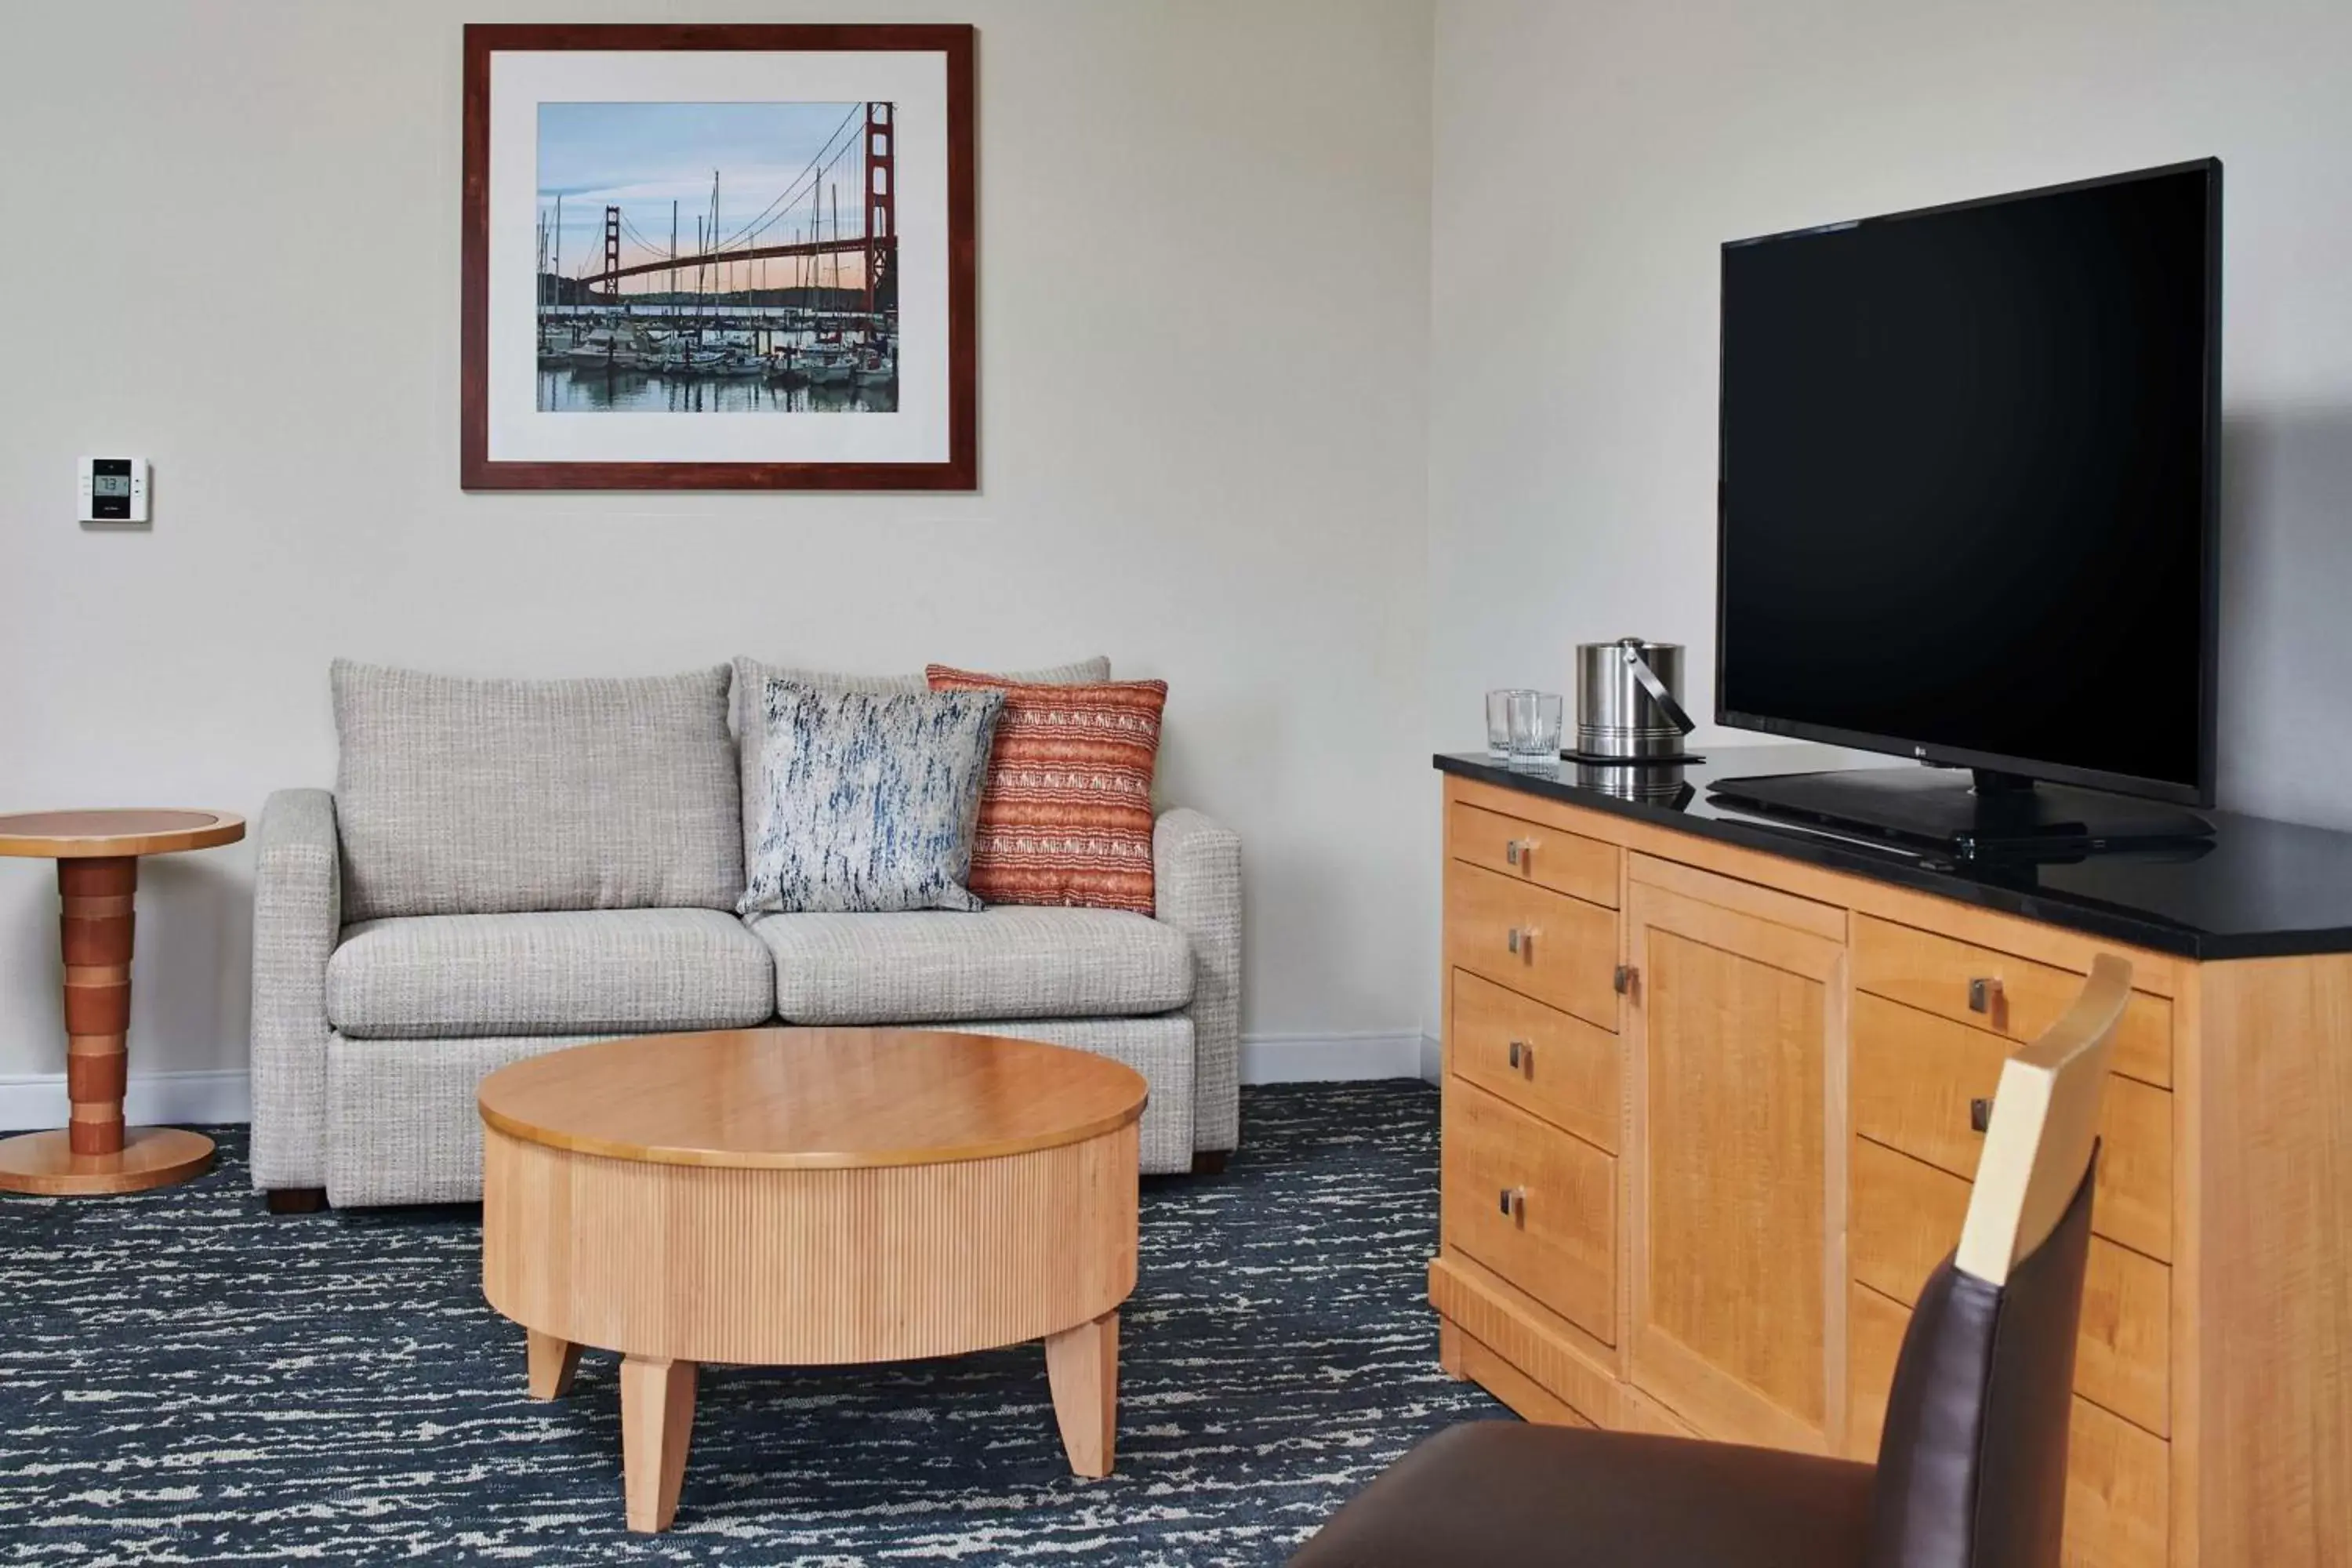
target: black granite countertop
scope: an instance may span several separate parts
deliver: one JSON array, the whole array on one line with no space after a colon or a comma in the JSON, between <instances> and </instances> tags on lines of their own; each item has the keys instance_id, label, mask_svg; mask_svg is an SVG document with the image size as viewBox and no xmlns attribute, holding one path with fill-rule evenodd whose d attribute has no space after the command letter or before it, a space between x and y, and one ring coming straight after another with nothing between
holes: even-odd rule
<instances>
[{"instance_id":1,"label":"black granite countertop","mask_svg":"<svg viewBox=\"0 0 2352 1568\"><path fill-rule=\"evenodd\" d=\"M1561 764L1524 772L1477 753L1438 754L1433 763L1443 772L1581 807L1607 812L2144 947L2200 960L2352 952L2352 833L2288 824L2223 811L2204 812L2217 828L2210 844L2175 849L2110 852L2057 863L1960 859L1901 848L1766 817L1709 798L1710 780L1853 766L1900 766L1896 761L1819 747L1780 745L1708 749L1704 761L1673 771L1643 769L1646 798L1631 798L1602 787L1604 781L1623 788L1628 770Z\"/></svg>"}]
</instances>

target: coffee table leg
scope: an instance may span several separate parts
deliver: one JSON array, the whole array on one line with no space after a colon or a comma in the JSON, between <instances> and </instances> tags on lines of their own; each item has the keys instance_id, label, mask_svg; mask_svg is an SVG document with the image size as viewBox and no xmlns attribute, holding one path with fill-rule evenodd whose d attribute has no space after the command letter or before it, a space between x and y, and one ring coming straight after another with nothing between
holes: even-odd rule
<instances>
[{"instance_id":1,"label":"coffee table leg","mask_svg":"<svg viewBox=\"0 0 2352 1568\"><path fill-rule=\"evenodd\" d=\"M527 1361L529 1391L532 1398L549 1400L563 1397L570 1392L582 1347L537 1330L527 1330Z\"/></svg>"},{"instance_id":2,"label":"coffee table leg","mask_svg":"<svg viewBox=\"0 0 2352 1568\"><path fill-rule=\"evenodd\" d=\"M625 1512L627 1527L634 1531L656 1532L667 1529L675 1519L690 1436L696 1390L696 1363L628 1355L622 1360L621 1386Z\"/></svg>"},{"instance_id":3,"label":"coffee table leg","mask_svg":"<svg viewBox=\"0 0 2352 1568\"><path fill-rule=\"evenodd\" d=\"M1045 1345L1048 1376L1059 1429L1074 1473L1083 1478L1107 1478L1113 1469L1117 1414L1118 1313L1115 1310L1092 1321L1047 1337Z\"/></svg>"}]
</instances>

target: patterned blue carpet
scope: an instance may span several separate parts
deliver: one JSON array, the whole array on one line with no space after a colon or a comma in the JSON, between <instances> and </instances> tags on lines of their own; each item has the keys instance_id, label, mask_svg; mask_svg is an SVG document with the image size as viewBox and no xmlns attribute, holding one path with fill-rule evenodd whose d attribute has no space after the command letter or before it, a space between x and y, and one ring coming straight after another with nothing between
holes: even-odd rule
<instances>
[{"instance_id":1,"label":"patterned blue carpet","mask_svg":"<svg viewBox=\"0 0 2352 1568\"><path fill-rule=\"evenodd\" d=\"M1437 1094L1416 1082L1244 1089L1244 1147L1225 1176L1145 1184L1140 1284L1124 1310L1118 1474L1082 1483L1066 1471L1036 1346L877 1369L706 1369L677 1526L662 1537L631 1537L622 1528L615 1358L588 1352L571 1397L544 1405L525 1397L521 1331L489 1312L478 1290L478 1211L440 1208L269 1217L247 1184L242 1130L221 1130L221 1168L201 1182L159 1194L92 1203L0 1196L0 1564L717 1563L846 1568L861 1564L1270 1564L1413 1440L1454 1420L1507 1414L1475 1388L1440 1374L1423 1271L1436 1240Z\"/></svg>"}]
</instances>

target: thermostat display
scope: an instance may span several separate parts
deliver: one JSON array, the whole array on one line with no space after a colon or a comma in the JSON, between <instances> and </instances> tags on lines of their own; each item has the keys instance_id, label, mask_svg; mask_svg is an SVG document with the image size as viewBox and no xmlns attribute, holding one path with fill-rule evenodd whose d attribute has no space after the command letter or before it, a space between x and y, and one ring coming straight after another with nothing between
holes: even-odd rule
<instances>
[{"instance_id":1,"label":"thermostat display","mask_svg":"<svg viewBox=\"0 0 2352 1568\"><path fill-rule=\"evenodd\" d=\"M148 520L147 488L148 467L144 459L131 458L86 458L80 460L79 481L79 521L96 523L145 523Z\"/></svg>"}]
</instances>

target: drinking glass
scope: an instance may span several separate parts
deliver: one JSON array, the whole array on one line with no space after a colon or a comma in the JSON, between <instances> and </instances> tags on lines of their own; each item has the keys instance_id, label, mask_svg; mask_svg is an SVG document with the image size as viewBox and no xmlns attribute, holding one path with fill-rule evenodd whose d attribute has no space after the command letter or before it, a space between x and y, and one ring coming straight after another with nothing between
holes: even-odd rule
<instances>
[{"instance_id":1,"label":"drinking glass","mask_svg":"<svg viewBox=\"0 0 2352 1568\"><path fill-rule=\"evenodd\" d=\"M1512 766L1557 765L1560 759L1560 745L1564 703L1560 694L1525 690L1509 692L1507 703L1508 743Z\"/></svg>"},{"instance_id":2,"label":"drinking glass","mask_svg":"<svg viewBox=\"0 0 2352 1568\"><path fill-rule=\"evenodd\" d=\"M1515 696L1535 694L1520 689L1497 689L1486 693L1487 755L1493 761L1507 761L1511 755L1511 725L1509 701Z\"/></svg>"}]
</instances>

